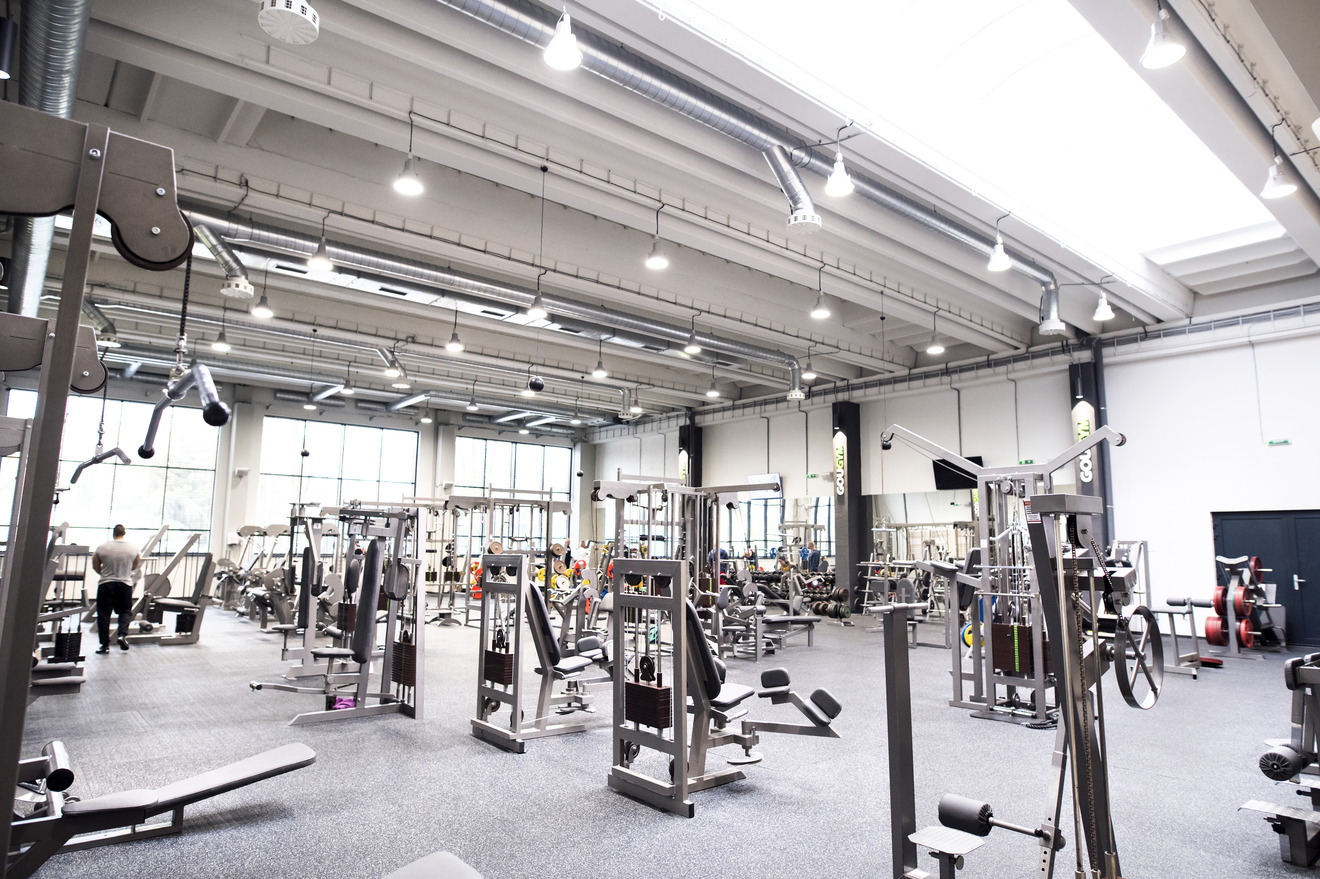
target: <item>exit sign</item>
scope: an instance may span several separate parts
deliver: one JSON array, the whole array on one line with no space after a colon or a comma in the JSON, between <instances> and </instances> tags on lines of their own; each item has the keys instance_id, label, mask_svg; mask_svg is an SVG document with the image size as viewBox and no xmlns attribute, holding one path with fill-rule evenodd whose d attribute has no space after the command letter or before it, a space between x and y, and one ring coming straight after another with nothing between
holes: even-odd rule
<instances>
[{"instance_id":1,"label":"exit sign","mask_svg":"<svg viewBox=\"0 0 1320 879\"><path fill-rule=\"evenodd\" d=\"M1034 459L1024 459L1019 461L1019 465L1029 465L1034 464Z\"/></svg>"}]
</instances>

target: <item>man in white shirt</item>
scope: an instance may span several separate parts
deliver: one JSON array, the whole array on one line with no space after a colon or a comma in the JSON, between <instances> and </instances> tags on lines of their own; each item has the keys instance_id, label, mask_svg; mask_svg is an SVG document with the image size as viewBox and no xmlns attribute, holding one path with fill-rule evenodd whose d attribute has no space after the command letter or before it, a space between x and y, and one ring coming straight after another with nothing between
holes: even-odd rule
<instances>
[{"instance_id":1,"label":"man in white shirt","mask_svg":"<svg viewBox=\"0 0 1320 879\"><path fill-rule=\"evenodd\" d=\"M109 629L111 612L118 614L117 642L121 650L128 651L127 629L131 619L133 573L140 564L140 549L125 540L126 530L122 524L117 524L113 530L113 540L98 547L92 558L92 566L100 576L97 593L98 629L100 644L97 654L109 653Z\"/></svg>"}]
</instances>

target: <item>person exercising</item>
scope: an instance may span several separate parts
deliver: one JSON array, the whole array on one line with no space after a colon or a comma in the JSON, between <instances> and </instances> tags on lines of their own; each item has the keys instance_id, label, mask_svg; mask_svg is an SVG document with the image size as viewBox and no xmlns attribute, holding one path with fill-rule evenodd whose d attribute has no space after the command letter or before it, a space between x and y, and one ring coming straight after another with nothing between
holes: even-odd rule
<instances>
[{"instance_id":1,"label":"person exercising","mask_svg":"<svg viewBox=\"0 0 1320 879\"><path fill-rule=\"evenodd\" d=\"M132 594L132 575L141 563L140 550L136 546L125 540L126 530L122 523L113 527L113 539L98 547L91 558L94 571L100 575L97 593L97 620L100 645L96 652L100 654L108 654L110 641L109 636L110 616L112 611L118 615L117 642L121 650L128 651L127 629L131 620Z\"/></svg>"}]
</instances>

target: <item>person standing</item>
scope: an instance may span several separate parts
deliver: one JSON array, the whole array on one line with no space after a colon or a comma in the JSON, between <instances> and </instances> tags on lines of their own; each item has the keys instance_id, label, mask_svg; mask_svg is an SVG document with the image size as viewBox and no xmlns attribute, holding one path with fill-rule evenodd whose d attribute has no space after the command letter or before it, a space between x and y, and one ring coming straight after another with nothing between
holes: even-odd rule
<instances>
[{"instance_id":1,"label":"person standing","mask_svg":"<svg viewBox=\"0 0 1320 879\"><path fill-rule=\"evenodd\" d=\"M117 641L121 650L128 651L127 629L130 621L132 602L132 578L141 561L139 548L125 540L126 530L122 524L116 524L113 530L113 539L99 546L93 554L92 563L94 571L100 575L97 593L97 621L100 646L96 652L100 654L108 654L110 641L109 636L110 616L112 612L118 615Z\"/></svg>"}]
</instances>

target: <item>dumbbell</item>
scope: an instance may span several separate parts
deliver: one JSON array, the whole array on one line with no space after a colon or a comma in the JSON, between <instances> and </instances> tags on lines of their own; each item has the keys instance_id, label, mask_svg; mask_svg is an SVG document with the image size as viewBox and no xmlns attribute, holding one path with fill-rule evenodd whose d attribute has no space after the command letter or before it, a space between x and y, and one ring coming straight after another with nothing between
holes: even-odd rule
<instances>
[{"instance_id":1,"label":"dumbbell","mask_svg":"<svg viewBox=\"0 0 1320 879\"><path fill-rule=\"evenodd\" d=\"M941 825L982 837L986 837L995 826L1044 841L1052 841L1052 846L1055 851L1061 850L1065 844L1063 834L1057 830L1051 832L1043 827L1034 829L1002 821L994 817L992 806L987 803L978 802L970 798L954 794L946 794L940 798L938 806L938 818Z\"/></svg>"}]
</instances>

